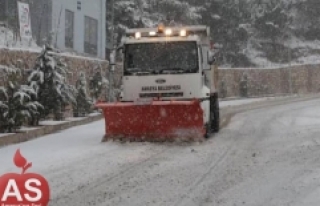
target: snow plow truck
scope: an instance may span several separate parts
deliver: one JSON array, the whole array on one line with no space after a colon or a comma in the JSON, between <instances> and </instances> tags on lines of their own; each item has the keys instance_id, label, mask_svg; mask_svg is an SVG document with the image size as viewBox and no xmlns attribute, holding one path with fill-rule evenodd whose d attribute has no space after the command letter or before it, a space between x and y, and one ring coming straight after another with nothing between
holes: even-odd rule
<instances>
[{"instance_id":1,"label":"snow plow truck","mask_svg":"<svg viewBox=\"0 0 320 206\"><path fill-rule=\"evenodd\" d=\"M153 142L164 141L203 141L212 134L219 131L219 108L217 86L217 79L213 45L210 39L210 27L200 25L180 27L166 27L162 23L156 28L144 28L128 29L119 46L118 52L122 51L123 62L122 71L122 92L117 102L97 102L96 107L102 109L105 120L105 133L103 141L113 140L132 141L149 141Z\"/></svg>"}]
</instances>

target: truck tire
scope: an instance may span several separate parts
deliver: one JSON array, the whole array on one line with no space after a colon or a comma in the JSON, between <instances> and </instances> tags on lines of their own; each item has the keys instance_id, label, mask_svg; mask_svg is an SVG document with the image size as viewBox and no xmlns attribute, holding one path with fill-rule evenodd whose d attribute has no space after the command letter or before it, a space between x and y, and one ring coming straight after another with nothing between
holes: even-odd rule
<instances>
[{"instance_id":1,"label":"truck tire","mask_svg":"<svg viewBox=\"0 0 320 206\"><path fill-rule=\"evenodd\" d=\"M210 120L205 126L206 132L204 136L206 139L210 138L210 136L211 134L219 132L220 128L220 118L219 105L218 94L216 93L211 96L210 97Z\"/></svg>"},{"instance_id":2,"label":"truck tire","mask_svg":"<svg viewBox=\"0 0 320 206\"><path fill-rule=\"evenodd\" d=\"M210 123L207 123L205 126L206 132L204 136L205 139L208 139L210 136L211 132Z\"/></svg>"},{"instance_id":3,"label":"truck tire","mask_svg":"<svg viewBox=\"0 0 320 206\"><path fill-rule=\"evenodd\" d=\"M219 132L220 128L220 116L219 105L218 94L216 93L210 97L210 128L212 133L216 133Z\"/></svg>"}]
</instances>

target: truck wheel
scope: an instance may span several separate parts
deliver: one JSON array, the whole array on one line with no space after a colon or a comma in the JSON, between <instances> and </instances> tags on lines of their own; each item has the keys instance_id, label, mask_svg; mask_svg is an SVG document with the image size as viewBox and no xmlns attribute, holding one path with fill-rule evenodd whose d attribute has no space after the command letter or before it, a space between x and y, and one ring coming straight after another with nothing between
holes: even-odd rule
<instances>
[{"instance_id":1,"label":"truck wheel","mask_svg":"<svg viewBox=\"0 0 320 206\"><path fill-rule=\"evenodd\" d=\"M216 92L214 95L210 97L210 120L211 126L210 124L211 130L211 132L215 133L219 132L220 126L220 119L219 104L218 95Z\"/></svg>"},{"instance_id":2,"label":"truck wheel","mask_svg":"<svg viewBox=\"0 0 320 206\"><path fill-rule=\"evenodd\" d=\"M219 132L220 126L220 120L219 105L218 94L216 93L210 97L210 120L205 126L206 132L204 136L207 140L210 136L210 134Z\"/></svg>"},{"instance_id":3,"label":"truck wheel","mask_svg":"<svg viewBox=\"0 0 320 206\"><path fill-rule=\"evenodd\" d=\"M205 126L206 131L204 137L206 139L208 139L210 136L211 132L210 123L207 123Z\"/></svg>"}]
</instances>

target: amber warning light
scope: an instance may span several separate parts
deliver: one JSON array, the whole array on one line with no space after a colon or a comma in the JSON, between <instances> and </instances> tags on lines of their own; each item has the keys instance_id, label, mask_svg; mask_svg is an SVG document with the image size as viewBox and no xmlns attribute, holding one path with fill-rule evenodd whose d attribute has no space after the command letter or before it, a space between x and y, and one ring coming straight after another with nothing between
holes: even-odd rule
<instances>
[{"instance_id":1,"label":"amber warning light","mask_svg":"<svg viewBox=\"0 0 320 206\"><path fill-rule=\"evenodd\" d=\"M159 24L158 27L158 33L163 33L164 31L164 25L163 24Z\"/></svg>"},{"instance_id":2,"label":"amber warning light","mask_svg":"<svg viewBox=\"0 0 320 206\"><path fill-rule=\"evenodd\" d=\"M159 35L160 38L163 34L164 35L168 37L170 36L174 36L187 37L188 36L188 32L186 29L182 29L177 31L171 28L165 28L163 24L159 24L158 28L152 31L152 30L148 32L142 32L138 31L134 33L134 38L136 39L140 39L143 37L155 37Z\"/></svg>"}]
</instances>

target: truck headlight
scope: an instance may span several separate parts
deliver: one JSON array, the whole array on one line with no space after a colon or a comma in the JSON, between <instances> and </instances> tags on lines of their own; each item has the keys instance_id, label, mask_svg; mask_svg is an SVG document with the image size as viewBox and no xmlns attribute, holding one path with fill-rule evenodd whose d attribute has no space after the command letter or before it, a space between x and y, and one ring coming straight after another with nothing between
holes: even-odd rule
<instances>
[{"instance_id":1,"label":"truck headlight","mask_svg":"<svg viewBox=\"0 0 320 206\"><path fill-rule=\"evenodd\" d=\"M172 30L170 29L166 29L165 31L165 35L169 36L170 35L172 34Z\"/></svg>"},{"instance_id":2,"label":"truck headlight","mask_svg":"<svg viewBox=\"0 0 320 206\"><path fill-rule=\"evenodd\" d=\"M180 32L180 36L184 36L183 37L187 35L187 34L186 30L181 30Z\"/></svg>"},{"instance_id":3,"label":"truck headlight","mask_svg":"<svg viewBox=\"0 0 320 206\"><path fill-rule=\"evenodd\" d=\"M151 36L155 36L156 34L156 32L154 31L150 31L149 34Z\"/></svg>"},{"instance_id":4,"label":"truck headlight","mask_svg":"<svg viewBox=\"0 0 320 206\"><path fill-rule=\"evenodd\" d=\"M141 33L140 32L136 32L135 34L135 38L138 38L136 39L141 38Z\"/></svg>"}]
</instances>

